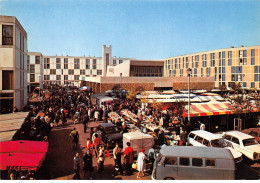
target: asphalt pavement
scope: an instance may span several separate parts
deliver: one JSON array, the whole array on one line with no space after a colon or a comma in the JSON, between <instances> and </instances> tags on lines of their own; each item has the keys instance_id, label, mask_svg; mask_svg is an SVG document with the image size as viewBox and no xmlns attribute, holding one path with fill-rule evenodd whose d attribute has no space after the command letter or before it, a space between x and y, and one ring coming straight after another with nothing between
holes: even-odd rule
<instances>
[{"instance_id":1,"label":"asphalt pavement","mask_svg":"<svg viewBox=\"0 0 260 183\"><path fill-rule=\"evenodd\" d=\"M86 141L90 136L90 128L98 126L99 122L90 122L88 126L87 133L84 133L83 124L75 124L74 126L73 121L69 120L64 126L58 126L53 128L50 134L49 139L49 144L48 153L44 162L38 174L37 178L47 180L47 179L58 180L72 180L74 175L73 168L73 158L76 152L79 152L82 163L85 152L84 144L85 146ZM110 157L106 157L104 164L104 172L100 173L97 172L97 158L93 156L93 163L94 169L93 176L93 180L151 180L151 176L147 173L144 177L137 179L137 171L134 171L133 174L128 176L120 175L113 176L114 168L114 160L112 157L112 148L109 153ZM79 146L75 151L72 147L72 142L69 136L74 127L76 128L79 133ZM81 164L81 169L80 173L81 179L89 179L86 175L84 177L83 164Z\"/></svg>"}]
</instances>

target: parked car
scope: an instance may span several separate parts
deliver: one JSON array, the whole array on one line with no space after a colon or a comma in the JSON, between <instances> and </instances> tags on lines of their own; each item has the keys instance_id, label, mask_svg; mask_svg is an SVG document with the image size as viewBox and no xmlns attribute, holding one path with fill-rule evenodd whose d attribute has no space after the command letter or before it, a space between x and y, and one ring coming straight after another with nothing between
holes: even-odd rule
<instances>
[{"instance_id":1,"label":"parked car","mask_svg":"<svg viewBox=\"0 0 260 183\"><path fill-rule=\"evenodd\" d=\"M192 146L197 146L212 147L225 148L230 150L234 158L236 163L238 163L242 161L242 153L241 153L234 149L234 148L231 143L226 142L224 139L224 138L218 136L210 132L202 130L194 130L196 131L191 131L188 136L187 143L187 145Z\"/></svg>"},{"instance_id":2,"label":"parked car","mask_svg":"<svg viewBox=\"0 0 260 183\"><path fill-rule=\"evenodd\" d=\"M259 127L257 128L253 128L242 130L242 132L250 135L254 137L255 139L256 137L256 139L260 144L260 128Z\"/></svg>"},{"instance_id":3,"label":"parked car","mask_svg":"<svg viewBox=\"0 0 260 183\"><path fill-rule=\"evenodd\" d=\"M116 126L116 125L109 123L100 123L98 127L99 132L102 140L104 143L108 145L108 147L114 147L115 145L115 143L119 143L119 145L122 145L123 136L122 133L120 133Z\"/></svg>"},{"instance_id":4,"label":"parked car","mask_svg":"<svg viewBox=\"0 0 260 183\"><path fill-rule=\"evenodd\" d=\"M228 142L232 143L233 147L238 151L242 153L244 156L253 161L259 161L260 159L260 145L254 137L250 135L246 134L242 132L236 131L230 131L228 132L224 132L222 135L223 138Z\"/></svg>"},{"instance_id":5,"label":"parked car","mask_svg":"<svg viewBox=\"0 0 260 183\"><path fill-rule=\"evenodd\" d=\"M224 148L203 147L185 146L164 146L160 151L158 155L154 164L154 169L152 175L152 180L216 180L231 180L235 179L235 166L234 159L230 151Z\"/></svg>"}]
</instances>

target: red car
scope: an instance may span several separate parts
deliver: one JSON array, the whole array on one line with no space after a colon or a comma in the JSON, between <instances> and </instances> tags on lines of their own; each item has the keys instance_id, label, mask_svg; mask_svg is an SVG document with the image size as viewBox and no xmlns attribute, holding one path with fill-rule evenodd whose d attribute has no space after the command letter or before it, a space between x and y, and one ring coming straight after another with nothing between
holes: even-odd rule
<instances>
[{"instance_id":1,"label":"red car","mask_svg":"<svg viewBox=\"0 0 260 183\"><path fill-rule=\"evenodd\" d=\"M255 137L255 138L260 144L260 127L256 128L253 128L242 130L242 132L250 135L254 137Z\"/></svg>"}]
</instances>

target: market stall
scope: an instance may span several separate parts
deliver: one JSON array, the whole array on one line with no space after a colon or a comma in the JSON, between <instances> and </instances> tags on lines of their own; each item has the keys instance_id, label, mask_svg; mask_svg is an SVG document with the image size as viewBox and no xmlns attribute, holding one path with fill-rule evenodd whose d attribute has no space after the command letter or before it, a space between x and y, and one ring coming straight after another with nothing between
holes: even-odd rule
<instances>
[{"instance_id":1,"label":"market stall","mask_svg":"<svg viewBox=\"0 0 260 183\"><path fill-rule=\"evenodd\" d=\"M121 116L123 116L127 121L135 123L137 122L138 116L133 113L130 111L126 109L122 109L124 110L121 110Z\"/></svg>"},{"instance_id":2,"label":"market stall","mask_svg":"<svg viewBox=\"0 0 260 183\"><path fill-rule=\"evenodd\" d=\"M129 142L131 143L131 147L133 148L135 155L138 155L142 148L144 148L146 152L153 146L154 142L154 137L152 135L146 134L139 132L132 132L128 133L124 133L123 136L123 148L124 150L127 146L126 143Z\"/></svg>"}]
</instances>

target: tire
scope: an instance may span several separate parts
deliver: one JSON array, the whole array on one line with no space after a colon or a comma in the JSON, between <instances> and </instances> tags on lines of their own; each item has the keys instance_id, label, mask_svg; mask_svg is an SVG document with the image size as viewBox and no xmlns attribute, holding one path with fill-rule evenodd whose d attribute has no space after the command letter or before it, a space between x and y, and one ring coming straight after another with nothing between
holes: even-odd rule
<instances>
[{"instance_id":1,"label":"tire","mask_svg":"<svg viewBox=\"0 0 260 183\"><path fill-rule=\"evenodd\" d=\"M171 177L168 177L164 178L164 180L173 180L175 179Z\"/></svg>"}]
</instances>

